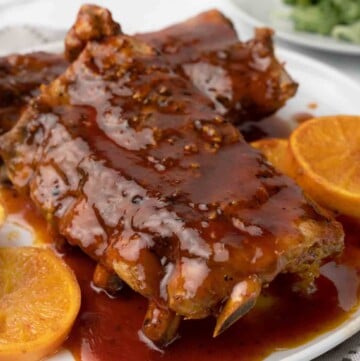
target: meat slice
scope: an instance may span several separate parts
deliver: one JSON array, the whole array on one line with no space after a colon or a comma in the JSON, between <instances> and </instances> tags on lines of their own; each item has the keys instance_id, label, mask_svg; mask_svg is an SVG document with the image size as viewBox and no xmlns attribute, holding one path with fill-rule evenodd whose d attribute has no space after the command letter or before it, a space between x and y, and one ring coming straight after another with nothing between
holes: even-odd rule
<instances>
[{"instance_id":1,"label":"meat slice","mask_svg":"<svg viewBox=\"0 0 360 361\"><path fill-rule=\"evenodd\" d=\"M201 92L210 98L218 111L233 123L241 123L248 120L256 120L274 112L284 105L286 101L295 94L297 86L274 56L270 30L258 30L254 39L244 43L240 42L231 22L217 10L210 10L191 19L160 31L136 35L137 38L144 41L163 53L163 58L173 70L191 80ZM61 74L66 68L80 53L88 41L99 40L104 37L121 33L121 26L113 20L110 12L106 9L92 5L84 5L79 12L76 22L67 35L65 41L65 60L63 56L41 52L23 55L16 55L0 58L0 134L9 130L16 122L25 104L38 94L41 84L47 84Z\"/></svg>"},{"instance_id":2,"label":"meat slice","mask_svg":"<svg viewBox=\"0 0 360 361\"><path fill-rule=\"evenodd\" d=\"M39 94L39 88L41 84L47 84L63 73L68 65L63 56L41 52L22 55L12 55L0 58L0 134L9 130L15 123L18 119L21 112L27 102L33 97Z\"/></svg>"},{"instance_id":3,"label":"meat slice","mask_svg":"<svg viewBox=\"0 0 360 361\"><path fill-rule=\"evenodd\" d=\"M39 94L41 85L49 83L65 71L69 64L69 61L65 59L64 54L54 54L43 52L36 52L27 54L15 54L4 57L0 57L0 135L11 129L19 118L20 114L27 103L33 98ZM113 21L109 11L100 7L84 5L78 16L77 22L69 31L68 35L65 40L66 50L66 55L69 60L73 60L78 54L89 40L96 39L121 32L120 25Z\"/></svg>"},{"instance_id":4,"label":"meat slice","mask_svg":"<svg viewBox=\"0 0 360 361\"><path fill-rule=\"evenodd\" d=\"M238 124L248 121L256 121L275 112L285 104L287 100L293 97L297 90L297 85L291 78L283 66L275 57L272 39L272 29L257 29L254 38L246 42L240 42L231 22L217 10L210 10L186 21L156 32L135 35L140 39L160 50L173 69L189 78L201 92L211 99L219 113L225 116L228 121Z\"/></svg>"},{"instance_id":5,"label":"meat slice","mask_svg":"<svg viewBox=\"0 0 360 361\"><path fill-rule=\"evenodd\" d=\"M205 95L211 99L217 111L232 122L237 124L247 121L255 121L275 112L285 104L288 99L294 96L297 90L297 85L286 72L283 66L275 57L272 40L272 31L268 29L258 29L253 40L246 42L240 42L230 21L217 10L210 10L186 21L156 32L135 35L137 38L145 42L163 54L162 59L168 63L172 70L182 76L186 76ZM105 36L116 35L121 32L120 27L112 18L108 10L92 5L85 5L80 9L76 22L67 35L65 42L66 48L65 53L70 61L74 60L85 46L87 41L98 40Z\"/></svg>"},{"instance_id":6,"label":"meat slice","mask_svg":"<svg viewBox=\"0 0 360 361\"><path fill-rule=\"evenodd\" d=\"M153 341L164 344L173 339L181 318L196 319L214 315L217 319L214 335L221 333L254 305L263 285L269 284L280 272L292 272L310 280L316 276L322 260L341 251L343 244L343 231L340 224L307 200L294 182L273 169L260 154L246 143L237 129L215 110L211 101L190 81L171 69L157 49L137 39L124 36L111 36L98 41L89 42L81 54L65 73L42 90L40 96L30 104L15 127L0 139L0 151L5 161L10 179L19 190L30 194L31 198L62 236L100 263L97 272L114 273L136 291L150 300L142 331Z\"/></svg>"},{"instance_id":7,"label":"meat slice","mask_svg":"<svg viewBox=\"0 0 360 361\"><path fill-rule=\"evenodd\" d=\"M137 38L149 44L158 49L163 53L177 65L199 58L204 53L220 50L239 42L238 36L231 21L225 17L222 13L217 10L210 10L199 14L187 20L158 31L145 33L135 34Z\"/></svg>"}]
</instances>

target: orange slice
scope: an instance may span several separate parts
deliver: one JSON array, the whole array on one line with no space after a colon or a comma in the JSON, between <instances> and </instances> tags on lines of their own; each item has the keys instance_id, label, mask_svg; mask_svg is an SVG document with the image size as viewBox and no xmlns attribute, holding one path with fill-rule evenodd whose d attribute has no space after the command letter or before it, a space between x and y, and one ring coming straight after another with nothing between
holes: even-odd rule
<instances>
[{"instance_id":1,"label":"orange slice","mask_svg":"<svg viewBox=\"0 0 360 361\"><path fill-rule=\"evenodd\" d=\"M291 135L289 144L296 168L295 178L298 183L311 197L324 206L344 214L360 218L360 116L329 116L310 120L300 125Z\"/></svg>"},{"instance_id":2,"label":"orange slice","mask_svg":"<svg viewBox=\"0 0 360 361\"><path fill-rule=\"evenodd\" d=\"M75 276L65 263L49 249L29 247L21 248L0 248L0 361L32 361L39 360L56 351L66 338L78 313L80 306L80 290Z\"/></svg>"},{"instance_id":3,"label":"orange slice","mask_svg":"<svg viewBox=\"0 0 360 361\"><path fill-rule=\"evenodd\" d=\"M0 205L0 226L2 226L5 221L6 216L5 215L5 210L1 204Z\"/></svg>"},{"instance_id":4,"label":"orange slice","mask_svg":"<svg viewBox=\"0 0 360 361\"><path fill-rule=\"evenodd\" d=\"M288 141L286 139L274 138L264 139L250 143L253 147L261 151L265 157L276 169L285 174L291 176L293 171L292 167L293 163L289 149Z\"/></svg>"}]
</instances>

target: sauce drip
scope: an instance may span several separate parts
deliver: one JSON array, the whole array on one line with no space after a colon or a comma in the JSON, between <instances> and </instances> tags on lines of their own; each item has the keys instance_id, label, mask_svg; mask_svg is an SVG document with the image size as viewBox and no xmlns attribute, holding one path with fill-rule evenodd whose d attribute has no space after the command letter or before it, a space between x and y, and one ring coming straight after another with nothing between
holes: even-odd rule
<instances>
[{"instance_id":1,"label":"sauce drip","mask_svg":"<svg viewBox=\"0 0 360 361\"><path fill-rule=\"evenodd\" d=\"M311 113L305 112L299 112L293 116L293 118L296 122L297 124L301 124L315 117Z\"/></svg>"},{"instance_id":2,"label":"sauce drip","mask_svg":"<svg viewBox=\"0 0 360 361\"><path fill-rule=\"evenodd\" d=\"M313 114L304 111L293 114L290 118L285 118L275 114L271 116L267 117L262 120L258 121L251 121L245 122L239 126L239 129L243 135L247 142L250 142L265 138L286 138L290 135L293 128L302 123L306 122L306 121L315 117Z\"/></svg>"},{"instance_id":3,"label":"sauce drip","mask_svg":"<svg viewBox=\"0 0 360 361\"><path fill-rule=\"evenodd\" d=\"M288 137L292 130L289 120L281 117L276 114L263 119L262 121L246 122L239 126L239 129L247 142L252 142L264 138L284 138Z\"/></svg>"},{"instance_id":4,"label":"sauce drip","mask_svg":"<svg viewBox=\"0 0 360 361\"><path fill-rule=\"evenodd\" d=\"M96 264L76 248L68 248L64 253L64 259L75 272L82 290L82 308L65 347L71 350L78 361L120 361L145 360L150 361L221 360L228 361L240 358L249 361L261 360L279 348L283 349L297 346L326 331L330 330L344 322L350 315L358 301L358 288L360 280L360 223L344 217L339 219L344 226L346 235L346 245L344 253L335 261L330 262L322 267L322 273L330 277L332 281L322 275L317 281L317 290L309 296L302 296L293 292L291 288L293 280L289 276L281 275L268 288L264 289L255 309L240 320L229 330L214 340L211 335L214 325L214 319L183 322L180 330L181 338L171 345L162 353L149 349L139 338L138 331L141 327L147 304L144 298L127 288L123 289L118 297L114 299L92 287L91 282ZM35 237L48 243L49 239L46 222L27 199L20 197L13 189L1 188L0 199L4 204L8 215L20 218L34 230ZM342 300L347 300L345 305Z\"/></svg>"},{"instance_id":5,"label":"sauce drip","mask_svg":"<svg viewBox=\"0 0 360 361\"><path fill-rule=\"evenodd\" d=\"M328 330L332 329L346 320L351 315L339 306L339 299L349 297L345 290L337 290L333 282L321 275L317 282L317 291L309 296L301 296L291 290L292 279L282 274L262 294L255 309L240 320L229 330L215 339L211 338L214 325L214 319L182 322L180 331L181 337L171 345L162 353L150 349L140 341L138 334L147 306L145 299L128 289L123 290L118 299L111 299L104 293L97 293L90 287L95 264L78 250L73 250L64 256L67 262L76 273L82 289L83 305L76 324L65 346L70 349L78 360L87 361L127 361L131 360L166 361L204 360L211 361L219 360L228 361L240 358L249 361L261 360L277 349L284 349L297 346ZM360 230L360 224L345 223L348 236L346 250L338 265L360 271L360 245L356 235ZM340 268L333 266L333 277L343 277L345 273L337 272ZM359 283L358 276L352 285L357 288ZM354 257L347 258L351 254L359 254L358 260ZM347 300L354 305L357 299ZM338 284L343 283L338 279Z\"/></svg>"}]
</instances>

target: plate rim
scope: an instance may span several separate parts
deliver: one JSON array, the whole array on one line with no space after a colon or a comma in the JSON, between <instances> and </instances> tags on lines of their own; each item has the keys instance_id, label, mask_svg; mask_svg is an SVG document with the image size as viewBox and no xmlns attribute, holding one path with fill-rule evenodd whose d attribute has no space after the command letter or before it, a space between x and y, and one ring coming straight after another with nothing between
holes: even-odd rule
<instances>
[{"instance_id":1,"label":"plate rim","mask_svg":"<svg viewBox=\"0 0 360 361\"><path fill-rule=\"evenodd\" d=\"M360 93L360 83L356 80L353 79L348 75L334 67L335 66L330 65L294 50L285 48L277 45L275 48L275 52L277 57L279 56L281 61L285 61L285 67L288 59L290 59L290 62L295 61L301 61L301 63L309 66L323 72L330 73L331 77L335 77L341 81L348 84L348 86L353 88ZM284 57L284 59L281 58Z\"/></svg>"},{"instance_id":2,"label":"plate rim","mask_svg":"<svg viewBox=\"0 0 360 361\"><path fill-rule=\"evenodd\" d=\"M238 14L245 23L251 26L256 27L272 27L275 31L275 36L281 40L308 48L340 54L344 54L354 56L360 55L360 45L352 44L353 43L340 42L335 46L331 46L325 42L319 41L323 38L329 38L318 34L306 33L307 35L315 37L309 41L309 39L304 39L302 32L292 33L279 29L270 24L265 23L259 20L255 17L250 14L242 8L239 0L230 0L236 5Z\"/></svg>"}]
</instances>

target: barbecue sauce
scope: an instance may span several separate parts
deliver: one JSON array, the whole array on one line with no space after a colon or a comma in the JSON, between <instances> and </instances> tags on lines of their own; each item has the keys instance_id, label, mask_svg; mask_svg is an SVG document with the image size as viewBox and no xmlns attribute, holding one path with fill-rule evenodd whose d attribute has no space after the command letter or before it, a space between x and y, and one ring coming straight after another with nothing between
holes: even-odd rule
<instances>
[{"instance_id":1,"label":"barbecue sauce","mask_svg":"<svg viewBox=\"0 0 360 361\"><path fill-rule=\"evenodd\" d=\"M68 63L62 56L43 52L36 52L25 55L17 54L4 57L0 57L0 134L3 134L12 128L18 119L26 104L34 97L40 93L40 85L47 84L64 72L68 65Z\"/></svg>"},{"instance_id":2,"label":"barbecue sauce","mask_svg":"<svg viewBox=\"0 0 360 361\"><path fill-rule=\"evenodd\" d=\"M86 361L132 361L145 360L149 361L222 360L226 361L236 359L249 361L260 360L276 350L298 346L324 332L331 330L349 318L358 301L358 291L360 279L360 223L347 218L340 218L346 232L346 246L343 255L322 267L322 274L316 282L316 292L306 296L292 292L293 280L289 276L281 275L264 290L255 308L227 331L215 339L211 338L215 321L210 318L199 321L187 321L182 323L178 340L162 351L151 350L139 337L139 333L147 305L144 298L127 288L123 289L116 299L112 299L105 293L92 286L92 279L95 263L77 248L62 250L64 259L75 272L82 290L82 308L68 340L64 346L71 350L77 360ZM20 220L33 230L35 239L49 243L52 239L46 222L29 201L10 188L2 188L0 195L8 215Z\"/></svg>"},{"instance_id":3,"label":"barbecue sauce","mask_svg":"<svg viewBox=\"0 0 360 361\"><path fill-rule=\"evenodd\" d=\"M292 292L290 277L280 276L262 294L255 309L240 320L226 332L215 339L211 338L215 323L213 319L183 322L180 329L180 338L162 352L152 350L140 341L138 334L147 307L146 300L128 289L115 300L110 299L105 293L97 293L90 287L94 265L86 256L76 250L67 254L65 258L67 262L76 272L83 292L83 307L70 337L65 346L71 349L77 360L90 361L116 361L129 360L168 361L205 360L210 361L221 360L228 361L237 359L242 360L260 360L278 349L284 349L297 346L328 330L332 329L347 319L351 315L339 307L338 300L341 296L332 282L321 275L317 282L317 291L309 296L302 296ZM360 247L350 244L347 253L360 252ZM357 289L359 280L357 277L353 281ZM360 226L356 229L360 232Z\"/></svg>"}]
</instances>

